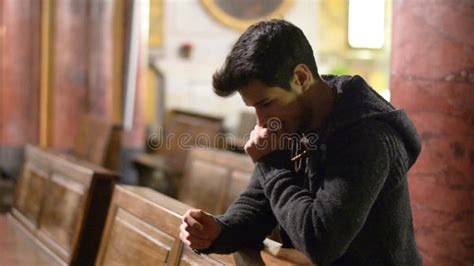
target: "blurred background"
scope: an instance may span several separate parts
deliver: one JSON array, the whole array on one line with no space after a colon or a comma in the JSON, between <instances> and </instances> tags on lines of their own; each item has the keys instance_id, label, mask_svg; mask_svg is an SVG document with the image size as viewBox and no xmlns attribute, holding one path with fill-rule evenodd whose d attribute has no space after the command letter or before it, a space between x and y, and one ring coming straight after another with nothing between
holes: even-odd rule
<instances>
[{"instance_id":1,"label":"blurred background","mask_svg":"<svg viewBox=\"0 0 474 266\"><path fill-rule=\"evenodd\" d=\"M474 261L474 130L474 2L470 0L443 1L437 0L142 0L0 0L0 176L3 201L8 203L8 196L22 167L25 144L31 144L75 155L119 172L121 183L145 185L169 195L176 195L175 184L167 176L182 175L187 154L172 141L164 149L165 137L170 134L189 133L194 141L201 134L212 137L220 133L226 139L221 143L204 142L210 147L241 154L246 135L254 127L253 109L244 106L238 94L228 98L219 98L212 92L212 74L220 68L232 46L248 25L266 18L283 18L300 27L310 42L321 74L360 75L383 97L399 108L405 109L413 120L423 141L423 152L408 176L418 245L427 265L471 265Z\"/></svg>"}]
</instances>

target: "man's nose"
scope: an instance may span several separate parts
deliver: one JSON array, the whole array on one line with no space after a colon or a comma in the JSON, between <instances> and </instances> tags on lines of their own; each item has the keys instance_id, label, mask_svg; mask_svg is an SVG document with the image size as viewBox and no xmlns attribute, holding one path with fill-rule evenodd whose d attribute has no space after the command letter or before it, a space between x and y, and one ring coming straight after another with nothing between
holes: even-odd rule
<instances>
[{"instance_id":1,"label":"man's nose","mask_svg":"<svg viewBox=\"0 0 474 266\"><path fill-rule=\"evenodd\" d=\"M258 110L256 110L256 113L257 121L256 121L258 126L263 127L265 126L268 119L263 113L264 112L262 112Z\"/></svg>"}]
</instances>

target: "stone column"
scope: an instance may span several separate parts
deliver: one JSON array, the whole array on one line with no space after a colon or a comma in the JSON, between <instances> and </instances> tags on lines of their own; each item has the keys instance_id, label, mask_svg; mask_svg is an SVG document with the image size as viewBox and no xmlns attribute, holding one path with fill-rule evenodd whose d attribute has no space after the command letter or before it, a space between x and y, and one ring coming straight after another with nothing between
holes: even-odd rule
<instances>
[{"instance_id":1,"label":"stone column","mask_svg":"<svg viewBox=\"0 0 474 266\"><path fill-rule=\"evenodd\" d=\"M0 173L12 177L18 176L23 158L23 146L27 143L37 144L39 140L39 108L40 86L40 57L41 7L39 1L31 0L0 0Z\"/></svg>"},{"instance_id":2,"label":"stone column","mask_svg":"<svg viewBox=\"0 0 474 266\"><path fill-rule=\"evenodd\" d=\"M118 0L62 0L54 1L53 28L52 81L53 106L52 111L53 136L52 147L69 150L73 145L78 129L79 123L84 115L91 114L104 120L112 121L112 111L114 89L113 84L114 75L122 75L114 72L114 45L120 45L114 42L114 10Z\"/></svg>"},{"instance_id":3,"label":"stone column","mask_svg":"<svg viewBox=\"0 0 474 266\"><path fill-rule=\"evenodd\" d=\"M421 136L423 145L421 155L409 174L410 193L417 243L423 257L425 265L472 265L474 261L474 2L470 0L393 0L393 29L391 75L391 92L393 105L405 109L414 122Z\"/></svg>"},{"instance_id":4,"label":"stone column","mask_svg":"<svg viewBox=\"0 0 474 266\"><path fill-rule=\"evenodd\" d=\"M62 0L60 1L53 1L53 38L51 42L53 47L51 76L52 104L52 135L53 139L51 145L53 147L66 150L72 148L78 129L79 122L88 109L88 57L90 49L88 43L89 38L88 9L88 1L82 0L78 1L72 0Z\"/></svg>"}]
</instances>

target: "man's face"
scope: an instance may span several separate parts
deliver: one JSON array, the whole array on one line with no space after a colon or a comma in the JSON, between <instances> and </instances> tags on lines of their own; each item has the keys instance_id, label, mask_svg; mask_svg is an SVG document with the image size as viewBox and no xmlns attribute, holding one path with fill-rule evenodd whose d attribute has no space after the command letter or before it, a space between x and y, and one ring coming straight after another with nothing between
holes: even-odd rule
<instances>
[{"instance_id":1,"label":"man's face","mask_svg":"<svg viewBox=\"0 0 474 266\"><path fill-rule=\"evenodd\" d=\"M301 129L306 119L302 102L301 92L294 89L290 91L284 89L280 87L270 87L258 80L254 80L239 90L239 93L246 105L254 107L256 111L257 123L259 126L266 127L272 130L278 128L278 133L291 133L296 132ZM280 128L276 127L277 121L282 121Z\"/></svg>"}]
</instances>

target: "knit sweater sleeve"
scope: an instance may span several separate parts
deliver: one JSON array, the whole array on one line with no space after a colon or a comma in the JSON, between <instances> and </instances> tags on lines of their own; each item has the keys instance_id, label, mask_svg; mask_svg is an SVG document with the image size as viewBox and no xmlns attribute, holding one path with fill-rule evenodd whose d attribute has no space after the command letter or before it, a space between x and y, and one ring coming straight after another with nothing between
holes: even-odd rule
<instances>
[{"instance_id":1,"label":"knit sweater sleeve","mask_svg":"<svg viewBox=\"0 0 474 266\"><path fill-rule=\"evenodd\" d=\"M231 253L243 248L250 248L261 249L263 241L271 232L276 225L276 220L271 210L269 202L265 196L259 181L259 177L260 171L255 169L248 186L241 194L237 200L230 206L224 215L216 217L217 222L221 225L222 231L218 238L214 242L211 247L205 250L199 250L203 253Z\"/></svg>"},{"instance_id":2,"label":"knit sweater sleeve","mask_svg":"<svg viewBox=\"0 0 474 266\"><path fill-rule=\"evenodd\" d=\"M288 234L294 247L305 253L313 262L322 265L330 264L344 254L349 245L362 228L375 201L388 175L390 162L390 153L389 146L395 136L389 133L383 125L373 123L364 123L345 133L347 142L340 148L328 146L327 150L334 148L338 151L332 151L332 163L326 164L326 174L324 178L324 185L314 196L307 190L297 185L294 176L290 170L281 168L272 163L271 157L265 159L265 162L257 164L257 168L260 172L261 180L265 195L269 200L272 210L278 222Z\"/></svg>"}]
</instances>

